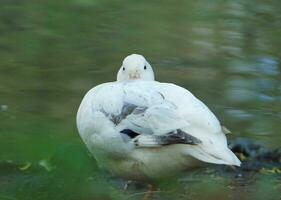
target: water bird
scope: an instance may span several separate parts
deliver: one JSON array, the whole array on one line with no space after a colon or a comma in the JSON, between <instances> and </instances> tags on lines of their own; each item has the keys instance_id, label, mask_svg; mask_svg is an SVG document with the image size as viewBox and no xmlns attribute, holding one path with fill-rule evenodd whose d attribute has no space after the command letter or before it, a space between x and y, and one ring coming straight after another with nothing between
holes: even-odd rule
<instances>
[{"instance_id":1,"label":"water bird","mask_svg":"<svg viewBox=\"0 0 281 200\"><path fill-rule=\"evenodd\" d=\"M81 103L77 115L77 125L80 136L101 167L105 168L113 174L124 178L130 180L142 181L147 182L155 180L194 168L202 162L227 165L240 166L241 162L231 150L227 147L227 140L225 135L229 132L227 128L223 126L209 108L186 89L172 83L159 82L155 80L152 67L142 55L133 54L128 56L124 59L118 72L116 81L101 84L88 91Z\"/></svg>"}]
</instances>

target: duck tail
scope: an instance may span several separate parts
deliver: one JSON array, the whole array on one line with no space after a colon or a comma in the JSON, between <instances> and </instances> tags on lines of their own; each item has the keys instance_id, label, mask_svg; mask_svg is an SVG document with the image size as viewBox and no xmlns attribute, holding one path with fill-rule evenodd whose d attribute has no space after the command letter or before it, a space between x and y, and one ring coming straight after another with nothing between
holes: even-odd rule
<instances>
[{"instance_id":1,"label":"duck tail","mask_svg":"<svg viewBox=\"0 0 281 200\"><path fill-rule=\"evenodd\" d=\"M199 145L198 146L190 148L188 151L188 154L202 161L215 164L223 164L227 165L240 166L241 164L241 162L237 157L231 150L226 147L226 148L217 149L212 147L207 148L203 146Z\"/></svg>"}]
</instances>

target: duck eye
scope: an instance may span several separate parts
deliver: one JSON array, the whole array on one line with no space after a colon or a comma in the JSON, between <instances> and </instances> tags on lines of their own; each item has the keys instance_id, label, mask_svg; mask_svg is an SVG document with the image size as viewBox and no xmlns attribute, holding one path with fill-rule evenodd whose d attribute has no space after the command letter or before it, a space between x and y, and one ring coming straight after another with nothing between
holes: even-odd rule
<instances>
[{"instance_id":1,"label":"duck eye","mask_svg":"<svg viewBox=\"0 0 281 200\"><path fill-rule=\"evenodd\" d=\"M147 68L145 64L144 69L145 71Z\"/></svg>"},{"instance_id":2,"label":"duck eye","mask_svg":"<svg viewBox=\"0 0 281 200\"><path fill-rule=\"evenodd\" d=\"M124 70L122 71L125 71L125 67L121 68Z\"/></svg>"}]
</instances>

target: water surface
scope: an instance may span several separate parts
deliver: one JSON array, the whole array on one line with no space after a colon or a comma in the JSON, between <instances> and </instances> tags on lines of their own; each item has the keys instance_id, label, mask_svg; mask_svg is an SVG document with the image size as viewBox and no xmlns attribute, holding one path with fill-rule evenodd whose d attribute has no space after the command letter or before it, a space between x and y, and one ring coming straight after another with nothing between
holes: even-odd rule
<instances>
[{"instance_id":1,"label":"water surface","mask_svg":"<svg viewBox=\"0 0 281 200\"><path fill-rule=\"evenodd\" d=\"M77 133L75 122L76 111L83 96L90 88L101 83L115 80L116 73L126 55L133 53L143 54L151 63L155 70L157 80L176 83L188 89L207 104L218 117L233 133L229 138L244 137L258 141L270 148L280 147L281 111L281 81L280 77L281 45L281 2L277 0L263 1L220 1L193 1L183 0L164 2L159 0L147 1L121 1L81 0L61 1L3 0L0 7L0 199L128 199L141 198L140 189L130 189L127 193L122 190L123 182L111 178L108 174L98 170L95 160L88 154ZM199 171L187 173L179 179L163 184L161 192L156 195L157 199L207 199L280 199L281 183L279 174L268 173L255 175L249 180L242 181L232 176L227 177L208 167Z\"/></svg>"}]
</instances>

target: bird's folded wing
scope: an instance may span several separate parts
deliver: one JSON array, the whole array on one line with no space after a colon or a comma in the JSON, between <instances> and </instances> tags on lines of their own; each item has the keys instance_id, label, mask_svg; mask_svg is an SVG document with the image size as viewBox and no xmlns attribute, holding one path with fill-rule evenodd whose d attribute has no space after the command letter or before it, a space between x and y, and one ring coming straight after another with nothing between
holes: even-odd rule
<instances>
[{"instance_id":1,"label":"bird's folded wing","mask_svg":"<svg viewBox=\"0 0 281 200\"><path fill-rule=\"evenodd\" d=\"M131 114L127 116L123 123L128 127L134 131L135 131L141 134L164 135L170 132L189 126L189 123L178 115L177 110L173 108L168 104L163 104L165 103L158 105L154 105L146 108L142 108L136 107L136 108Z\"/></svg>"},{"instance_id":2,"label":"bird's folded wing","mask_svg":"<svg viewBox=\"0 0 281 200\"><path fill-rule=\"evenodd\" d=\"M201 141L197 138L179 129L172 132L166 133L168 134L158 135L139 135L132 140L135 146L138 147L156 147L169 145L174 144L181 144L196 145L201 143Z\"/></svg>"},{"instance_id":3,"label":"bird's folded wing","mask_svg":"<svg viewBox=\"0 0 281 200\"><path fill-rule=\"evenodd\" d=\"M163 103L144 108L145 107L136 107L132 110L132 108L135 106L127 104L126 109L130 110L130 114L121 122L120 126L126 127L126 129L121 130L120 133L124 134L130 137L132 142L138 147L154 147L167 145L174 144L186 144L195 145L201 143L199 139L181 130L183 128L189 126L189 123L185 120L177 113L177 109L172 105L163 102ZM130 107L131 109L127 109Z\"/></svg>"}]
</instances>

